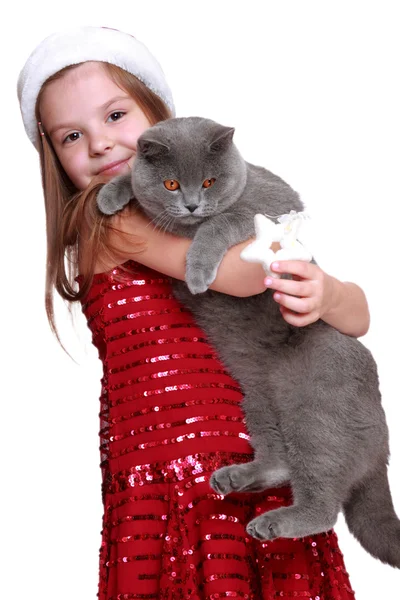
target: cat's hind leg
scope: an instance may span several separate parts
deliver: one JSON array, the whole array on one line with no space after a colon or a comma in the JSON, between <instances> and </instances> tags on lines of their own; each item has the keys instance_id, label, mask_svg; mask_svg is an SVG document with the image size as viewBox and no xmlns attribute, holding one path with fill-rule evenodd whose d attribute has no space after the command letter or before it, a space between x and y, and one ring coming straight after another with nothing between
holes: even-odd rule
<instances>
[{"instance_id":1,"label":"cat's hind leg","mask_svg":"<svg viewBox=\"0 0 400 600\"><path fill-rule=\"evenodd\" d=\"M290 475L286 455L286 451L276 417L271 404L265 397L263 381L258 390L255 385L245 391L243 406L247 428L254 451L254 460L250 462L241 464L235 464L223 467L214 472L210 479L210 485L217 493L225 495L234 492L259 492L269 488L278 487L289 483Z\"/></svg>"},{"instance_id":2,"label":"cat's hind leg","mask_svg":"<svg viewBox=\"0 0 400 600\"><path fill-rule=\"evenodd\" d=\"M291 419L286 418L285 442L288 449L287 459L291 475L290 482L292 489L293 505L272 510L260 515L248 523L247 532L258 540L270 540L281 537L286 538L298 538L328 531L335 525L349 481L346 465L346 451L340 441L342 436L337 417L324 413L324 420L316 424L315 410L313 418L311 402L303 402L304 410L299 405L296 411L291 411ZM354 463L359 465L358 456L354 455ZM328 433L334 431L336 436Z\"/></svg>"},{"instance_id":3,"label":"cat's hind leg","mask_svg":"<svg viewBox=\"0 0 400 600\"><path fill-rule=\"evenodd\" d=\"M309 504L305 503L297 504L287 507L283 507L269 511L257 517L248 523L246 530L253 537L259 540L272 540L276 538L299 538L328 531L335 525L340 508L339 503L335 503L327 502L325 497L316 494Z\"/></svg>"},{"instance_id":4,"label":"cat's hind leg","mask_svg":"<svg viewBox=\"0 0 400 600\"><path fill-rule=\"evenodd\" d=\"M223 467L215 471L212 475L209 482L213 490L220 494L225 495L232 492L258 492L273 487L278 487L288 483L289 479L289 471L287 467L283 465L269 466L265 462L253 461L252 462L241 464L235 464Z\"/></svg>"}]
</instances>

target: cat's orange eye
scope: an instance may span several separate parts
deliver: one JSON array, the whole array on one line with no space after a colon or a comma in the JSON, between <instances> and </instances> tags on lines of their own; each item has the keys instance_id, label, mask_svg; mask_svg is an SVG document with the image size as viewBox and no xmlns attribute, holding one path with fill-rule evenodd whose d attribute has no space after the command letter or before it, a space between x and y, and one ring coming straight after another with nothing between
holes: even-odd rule
<instances>
[{"instance_id":1,"label":"cat's orange eye","mask_svg":"<svg viewBox=\"0 0 400 600\"><path fill-rule=\"evenodd\" d=\"M174 191L180 188L180 185L178 181L176 180L169 179L164 181L164 186L170 191Z\"/></svg>"},{"instance_id":2,"label":"cat's orange eye","mask_svg":"<svg viewBox=\"0 0 400 600\"><path fill-rule=\"evenodd\" d=\"M216 179L214 178L209 178L211 179L206 179L203 183L203 187L205 188L209 188L215 183Z\"/></svg>"}]
</instances>

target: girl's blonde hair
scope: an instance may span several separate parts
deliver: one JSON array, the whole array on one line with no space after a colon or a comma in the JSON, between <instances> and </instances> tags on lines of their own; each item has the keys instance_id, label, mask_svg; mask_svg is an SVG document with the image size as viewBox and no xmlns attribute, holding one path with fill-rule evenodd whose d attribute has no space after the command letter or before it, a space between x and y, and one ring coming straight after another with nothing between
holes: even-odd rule
<instances>
[{"instance_id":1,"label":"girl's blonde hair","mask_svg":"<svg viewBox=\"0 0 400 600\"><path fill-rule=\"evenodd\" d=\"M106 217L97 210L96 197L103 182L95 181L83 192L78 190L72 183L62 167L49 138L46 134L40 136L41 140L39 151L46 216L47 251L45 294L46 313L53 332L59 340L54 313L54 289L69 303L81 300L87 295L93 280L96 260L99 256L113 258L117 262L118 250L110 243L109 236L110 230L116 231L112 223L112 217ZM107 63L101 63L109 77L135 100L149 121L151 125L171 117L170 111L163 101L133 75L114 65ZM49 83L61 78L69 71L80 65L71 65L61 70L47 80L41 88L36 104L36 121L41 122L40 105L43 91ZM88 260L82 261L81 284L78 290L75 281L79 267L79 242L84 238L85 256ZM144 244L137 239L137 247L138 253Z\"/></svg>"}]
</instances>

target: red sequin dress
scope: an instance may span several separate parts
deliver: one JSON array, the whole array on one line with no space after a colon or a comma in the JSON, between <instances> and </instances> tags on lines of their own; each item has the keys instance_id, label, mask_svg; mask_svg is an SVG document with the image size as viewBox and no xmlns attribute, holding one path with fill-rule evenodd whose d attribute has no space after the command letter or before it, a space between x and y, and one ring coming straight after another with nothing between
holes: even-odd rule
<instances>
[{"instance_id":1,"label":"red sequin dress","mask_svg":"<svg viewBox=\"0 0 400 600\"><path fill-rule=\"evenodd\" d=\"M134 262L126 263L132 273L127 276L119 267L106 274L97 274L82 307L105 369L101 395L100 430L104 512L100 558L99 600L216 600L231 598L250 600L308 598L315 600L355 600L334 531L297 540L281 539L262 543L248 536L244 526L259 513L292 503L290 488L271 489L262 493L218 495L207 485L210 475L217 467L251 460L252 451L243 421L240 387L226 371L189 313L173 298L169 279Z\"/></svg>"}]
</instances>

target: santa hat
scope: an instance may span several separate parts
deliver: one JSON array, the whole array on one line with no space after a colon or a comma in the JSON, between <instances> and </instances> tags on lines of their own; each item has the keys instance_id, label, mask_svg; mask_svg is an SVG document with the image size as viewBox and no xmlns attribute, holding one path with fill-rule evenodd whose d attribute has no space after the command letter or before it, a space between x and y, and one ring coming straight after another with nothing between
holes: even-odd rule
<instances>
[{"instance_id":1,"label":"santa hat","mask_svg":"<svg viewBox=\"0 0 400 600\"><path fill-rule=\"evenodd\" d=\"M134 75L166 104L174 116L175 112L172 94L159 63L144 45L131 35L111 28L85 26L62 32L55 33L48 37L39 44L29 57L19 76L17 89L24 126L30 140L37 148L39 139L38 125L36 121L35 108L38 95L43 84L48 78L67 66L88 61L97 61L111 63Z\"/></svg>"}]
</instances>

